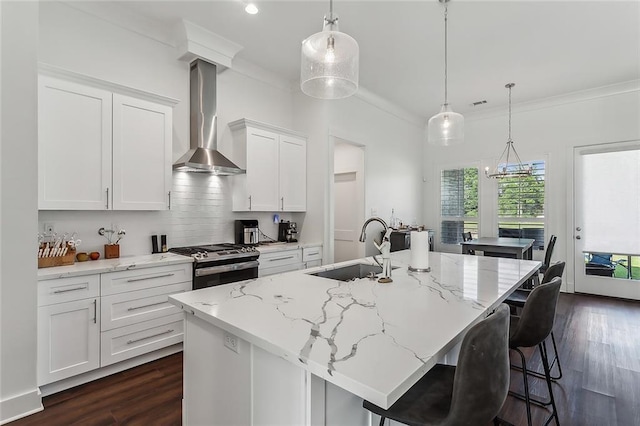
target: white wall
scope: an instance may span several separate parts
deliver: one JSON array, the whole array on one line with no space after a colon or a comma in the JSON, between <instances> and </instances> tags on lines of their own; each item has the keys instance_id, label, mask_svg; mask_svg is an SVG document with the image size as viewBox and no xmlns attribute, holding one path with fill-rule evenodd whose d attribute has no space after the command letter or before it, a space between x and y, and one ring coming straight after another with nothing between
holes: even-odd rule
<instances>
[{"instance_id":1,"label":"white wall","mask_svg":"<svg viewBox=\"0 0 640 426\"><path fill-rule=\"evenodd\" d=\"M333 237L331 233L333 213L332 203L333 163L333 146L330 142L330 136L350 141L365 147L365 216L369 218L374 213L388 222L393 207L397 216L407 223L422 221L422 180L423 130L412 117L402 118L386 109L381 108L366 101L364 95L353 96L343 100L325 101L312 99L298 92L294 98L294 124L311 137L308 146L308 204L309 208L305 220L306 226L312 230L314 237L321 237L325 241L332 241ZM376 250L369 237L366 249L367 255L375 254ZM331 261L331 254L325 246L324 261ZM368 235L374 235L374 224Z\"/></svg>"},{"instance_id":2,"label":"white wall","mask_svg":"<svg viewBox=\"0 0 640 426\"><path fill-rule=\"evenodd\" d=\"M640 81L636 81L523 105L514 104L512 116L512 136L517 150L522 160L547 159L546 172L546 236L554 234L558 237L553 260L567 260L567 290L573 290L573 235L572 210L573 202L571 190L573 178L570 168L573 158L573 147L584 145L640 139ZM497 233L495 214L496 197L494 181L484 178L482 171L485 165L492 165L502 151L507 140L508 111L491 111L478 117L466 116L464 144L456 147L440 148L429 146L426 155L428 159L429 181L425 191L425 215L427 222L438 224L439 170L442 165L453 166L476 164L481 167L480 189L481 193L480 218L481 236L491 236ZM517 92L514 92L514 102L517 102Z\"/></svg>"},{"instance_id":3,"label":"white wall","mask_svg":"<svg viewBox=\"0 0 640 426\"><path fill-rule=\"evenodd\" d=\"M0 424L21 415L42 409L36 383L36 322L37 314L36 291L36 275L37 263L33 252L36 246L37 206L37 142L37 62L38 2L0 2L0 61L1 67L0 140Z\"/></svg>"},{"instance_id":4,"label":"white wall","mask_svg":"<svg viewBox=\"0 0 640 426\"><path fill-rule=\"evenodd\" d=\"M175 161L189 149L189 63L177 60L178 52L171 44L133 31L121 22L111 22L109 15L101 13L99 17L93 15L88 4L77 10L73 5L44 1L40 9L40 34L39 61L76 72L138 89L179 99L180 103L174 108L173 137L173 157ZM120 227L128 232L121 244L121 257L151 252L150 235L167 234L169 247L210 242L233 241L233 219L255 218L259 220L261 229L269 236L277 239L277 225L273 224L271 213L236 214L231 211L231 177L200 176L192 174L174 173L172 192L172 210L167 212L71 211L40 211L38 221L41 230L45 222L53 222L58 233L77 231L82 241L81 251L103 251L104 238L96 233L100 227ZM287 128L292 128L292 93L230 69L226 69L218 74L218 147L224 154L232 152L232 138L226 123L245 117ZM281 214L281 219L303 222L304 214ZM305 238L305 229L301 225L301 237Z\"/></svg>"}]
</instances>

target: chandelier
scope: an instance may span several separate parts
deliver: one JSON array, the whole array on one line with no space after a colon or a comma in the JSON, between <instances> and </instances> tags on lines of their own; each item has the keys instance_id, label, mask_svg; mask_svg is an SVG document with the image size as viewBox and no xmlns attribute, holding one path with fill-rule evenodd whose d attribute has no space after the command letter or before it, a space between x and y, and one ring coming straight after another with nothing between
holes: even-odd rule
<instances>
[{"instance_id":1,"label":"chandelier","mask_svg":"<svg viewBox=\"0 0 640 426\"><path fill-rule=\"evenodd\" d=\"M508 139L506 146L492 171L487 166L485 169L485 173L486 177L499 179L506 178L512 178L523 177L532 175L532 166L524 166L518 155L511 136L511 90L515 85L515 83L509 83L504 86L509 90L509 112Z\"/></svg>"}]
</instances>

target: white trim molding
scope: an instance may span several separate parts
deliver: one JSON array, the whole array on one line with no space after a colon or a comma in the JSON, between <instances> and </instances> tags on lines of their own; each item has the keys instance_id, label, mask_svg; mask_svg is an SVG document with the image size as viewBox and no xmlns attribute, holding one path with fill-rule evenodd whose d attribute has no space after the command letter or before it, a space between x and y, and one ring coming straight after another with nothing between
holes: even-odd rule
<instances>
[{"instance_id":1,"label":"white trim molding","mask_svg":"<svg viewBox=\"0 0 640 426\"><path fill-rule=\"evenodd\" d=\"M178 104L180 100L162 95L144 91L109 81L100 79L73 71L55 66L46 63L38 62L38 72L39 74L62 79L72 82L99 88L109 91L131 96L153 102L158 103L172 107Z\"/></svg>"},{"instance_id":2,"label":"white trim molding","mask_svg":"<svg viewBox=\"0 0 640 426\"><path fill-rule=\"evenodd\" d=\"M0 401L0 426L27 416L43 410L41 395L39 389L36 389L17 395L11 397Z\"/></svg>"},{"instance_id":3,"label":"white trim molding","mask_svg":"<svg viewBox=\"0 0 640 426\"><path fill-rule=\"evenodd\" d=\"M177 44L178 58L183 61L192 62L194 59L201 58L214 63L225 68L232 68L233 57L244 47L191 22L183 19L177 27L176 34L178 40Z\"/></svg>"},{"instance_id":4,"label":"white trim molding","mask_svg":"<svg viewBox=\"0 0 640 426\"><path fill-rule=\"evenodd\" d=\"M513 107L513 112L518 113L543 109L568 104L588 101L590 100L640 91L640 79L638 79L605 86L578 91L516 104ZM466 113L464 118L468 121L480 120L504 115L507 110L506 106L479 111Z\"/></svg>"}]
</instances>

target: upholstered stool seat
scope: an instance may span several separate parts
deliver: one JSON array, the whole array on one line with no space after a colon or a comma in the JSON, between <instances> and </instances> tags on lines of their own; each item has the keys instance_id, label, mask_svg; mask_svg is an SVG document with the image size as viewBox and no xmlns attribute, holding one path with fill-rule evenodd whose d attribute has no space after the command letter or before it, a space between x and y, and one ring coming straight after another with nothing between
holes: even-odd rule
<instances>
[{"instance_id":1,"label":"upholstered stool seat","mask_svg":"<svg viewBox=\"0 0 640 426\"><path fill-rule=\"evenodd\" d=\"M508 330L509 318L509 307L502 303L494 313L472 327L463 338L457 366L453 366L438 364L431 369L387 410L367 401L363 401L363 407L381 416L380 426L388 418L409 425L434 426L483 425L495 419L507 396L509 384Z\"/></svg>"}]
</instances>

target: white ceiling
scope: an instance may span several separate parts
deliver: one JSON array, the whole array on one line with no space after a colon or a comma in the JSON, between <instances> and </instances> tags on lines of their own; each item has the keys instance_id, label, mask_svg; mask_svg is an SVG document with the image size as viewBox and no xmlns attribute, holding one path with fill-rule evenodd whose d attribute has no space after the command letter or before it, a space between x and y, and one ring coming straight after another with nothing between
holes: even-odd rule
<instances>
[{"instance_id":1,"label":"white ceiling","mask_svg":"<svg viewBox=\"0 0 640 426\"><path fill-rule=\"evenodd\" d=\"M503 85L514 81L513 103L524 102L632 80L640 79L640 1L506 1L452 0L449 4L449 100L454 110L463 113L506 105L508 93ZM334 11L339 16L340 30L356 38L360 47L360 86L420 116L429 117L437 112L444 97L444 40L443 7L437 0L419 1L348 1L334 0ZM169 27L176 25L182 17L245 47L236 55L295 82L299 81L300 45L303 39L322 29L323 16L328 10L328 1L289 1L255 0L261 11L256 15L246 14L241 0L198 1L126 1L118 5ZM487 105L472 108L471 102L487 99Z\"/></svg>"}]
</instances>

